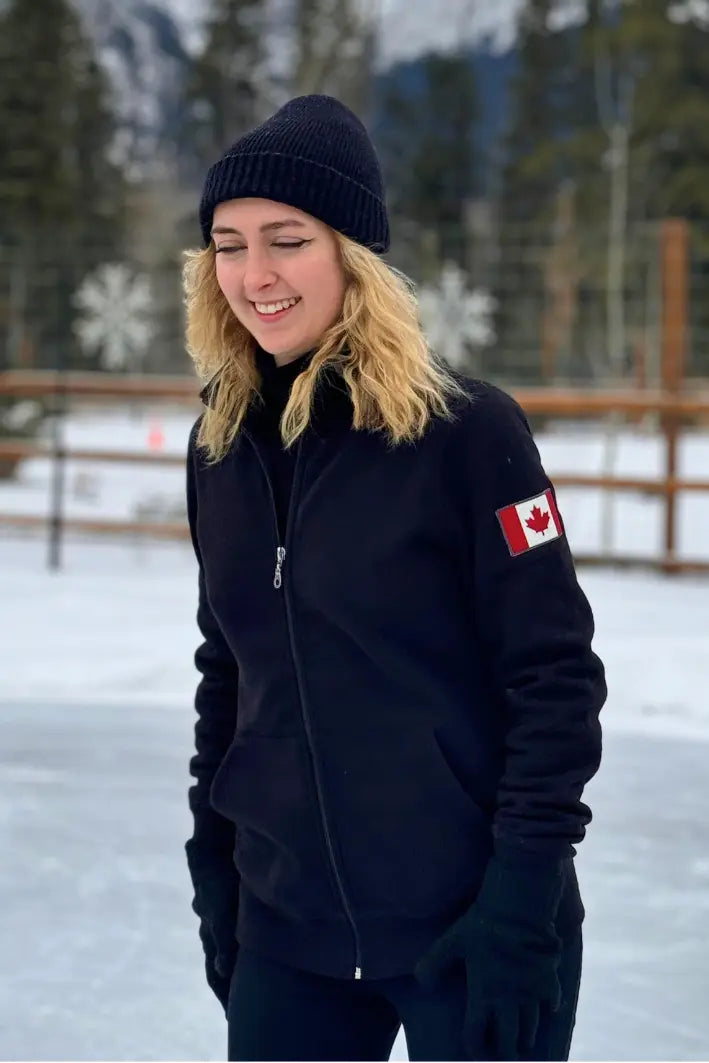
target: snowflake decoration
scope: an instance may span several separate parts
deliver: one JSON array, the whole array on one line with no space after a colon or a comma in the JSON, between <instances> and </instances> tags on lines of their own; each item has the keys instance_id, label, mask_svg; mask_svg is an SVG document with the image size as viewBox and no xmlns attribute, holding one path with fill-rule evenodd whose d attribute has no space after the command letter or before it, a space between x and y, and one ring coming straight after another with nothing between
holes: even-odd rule
<instances>
[{"instance_id":1,"label":"snowflake decoration","mask_svg":"<svg viewBox=\"0 0 709 1063\"><path fill-rule=\"evenodd\" d=\"M34 400L23 400L13 404L5 410L0 412L0 421L4 427L13 432L22 432L30 430L32 424L40 420L43 412L41 404Z\"/></svg>"},{"instance_id":2,"label":"snowflake decoration","mask_svg":"<svg viewBox=\"0 0 709 1063\"><path fill-rule=\"evenodd\" d=\"M120 263L108 263L99 267L85 279L75 295L74 304L82 316L75 322L75 333L85 353L101 352L101 360L106 369L139 368L155 334L152 318L152 296L147 278L133 274L129 267Z\"/></svg>"},{"instance_id":3,"label":"snowflake decoration","mask_svg":"<svg viewBox=\"0 0 709 1063\"><path fill-rule=\"evenodd\" d=\"M448 262L442 269L437 287L423 286L419 295L419 308L423 326L431 345L451 366L460 367L466 363L467 345L479 348L491 345L496 340L491 320L496 304L489 292L482 290L468 291L465 282L465 273L456 265Z\"/></svg>"}]
</instances>

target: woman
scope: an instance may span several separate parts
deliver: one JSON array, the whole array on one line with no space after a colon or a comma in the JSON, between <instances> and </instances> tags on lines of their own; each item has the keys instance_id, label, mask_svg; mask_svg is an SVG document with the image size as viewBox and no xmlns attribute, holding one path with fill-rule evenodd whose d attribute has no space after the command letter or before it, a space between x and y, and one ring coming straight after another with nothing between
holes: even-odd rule
<instances>
[{"instance_id":1,"label":"woman","mask_svg":"<svg viewBox=\"0 0 709 1063\"><path fill-rule=\"evenodd\" d=\"M378 256L388 248L389 234L380 169L372 144L358 118L331 97L296 98L234 145L208 173L200 209L204 249L188 255L185 270L189 348L203 380L205 410L191 433L187 466L189 520L199 568L197 724L190 796L195 832L186 845L209 981L228 1014L229 1059L386 1059L402 1023L411 1059L565 1059L568 1055L580 975L582 906L571 860L591 815L579 797L601 759L598 714L606 695L602 666L591 649L593 618L577 582L554 496L520 407L497 388L453 376L429 353L410 289Z\"/></svg>"}]
</instances>

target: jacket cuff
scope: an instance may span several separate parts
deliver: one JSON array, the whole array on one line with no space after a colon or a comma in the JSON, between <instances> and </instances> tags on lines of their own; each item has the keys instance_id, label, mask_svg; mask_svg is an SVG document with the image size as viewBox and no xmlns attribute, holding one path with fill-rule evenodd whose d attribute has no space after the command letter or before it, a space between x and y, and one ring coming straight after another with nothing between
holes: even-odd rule
<instances>
[{"instance_id":1,"label":"jacket cuff","mask_svg":"<svg viewBox=\"0 0 709 1063\"><path fill-rule=\"evenodd\" d=\"M531 870L537 869L541 872L557 869L561 872L566 859L555 853L541 851L531 848L523 842L494 837L494 856L502 864L511 868L527 868Z\"/></svg>"},{"instance_id":2,"label":"jacket cuff","mask_svg":"<svg viewBox=\"0 0 709 1063\"><path fill-rule=\"evenodd\" d=\"M554 923L558 909L564 882L563 863L560 859L544 857L540 854L504 848L499 852L496 844L495 851L488 864L476 903L496 918L519 924L543 926Z\"/></svg>"}]
</instances>

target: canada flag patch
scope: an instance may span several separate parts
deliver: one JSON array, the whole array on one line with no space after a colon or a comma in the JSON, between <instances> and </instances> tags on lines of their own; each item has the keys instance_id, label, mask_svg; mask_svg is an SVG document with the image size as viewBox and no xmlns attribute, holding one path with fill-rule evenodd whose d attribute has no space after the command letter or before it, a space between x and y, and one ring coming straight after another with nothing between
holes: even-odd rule
<instances>
[{"instance_id":1,"label":"canada flag patch","mask_svg":"<svg viewBox=\"0 0 709 1063\"><path fill-rule=\"evenodd\" d=\"M563 528L551 489L547 489L544 493L497 510L496 513L511 555L516 556L538 546L563 536Z\"/></svg>"}]
</instances>

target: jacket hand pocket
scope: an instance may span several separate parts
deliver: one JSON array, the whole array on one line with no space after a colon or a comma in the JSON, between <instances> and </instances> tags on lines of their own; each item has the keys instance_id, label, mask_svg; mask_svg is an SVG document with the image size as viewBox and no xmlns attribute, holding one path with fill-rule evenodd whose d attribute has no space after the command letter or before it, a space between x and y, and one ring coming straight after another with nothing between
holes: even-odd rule
<instances>
[{"instance_id":1,"label":"jacket hand pocket","mask_svg":"<svg viewBox=\"0 0 709 1063\"><path fill-rule=\"evenodd\" d=\"M298 736L268 737L243 733L235 738L212 783L211 800L213 807L236 824L235 862L244 885L262 902L299 918L309 917L321 918L340 914L331 880L331 873L305 739Z\"/></svg>"},{"instance_id":2,"label":"jacket hand pocket","mask_svg":"<svg viewBox=\"0 0 709 1063\"><path fill-rule=\"evenodd\" d=\"M451 771L432 729L422 726L406 730L384 727L368 734L340 731L317 735L325 776L325 789L346 886L358 911L367 915L434 916L459 903L475 889L490 848L490 826L487 818Z\"/></svg>"}]
</instances>

